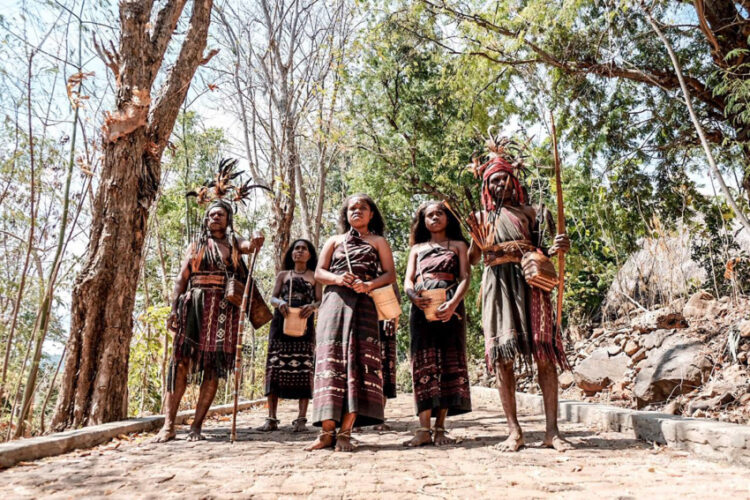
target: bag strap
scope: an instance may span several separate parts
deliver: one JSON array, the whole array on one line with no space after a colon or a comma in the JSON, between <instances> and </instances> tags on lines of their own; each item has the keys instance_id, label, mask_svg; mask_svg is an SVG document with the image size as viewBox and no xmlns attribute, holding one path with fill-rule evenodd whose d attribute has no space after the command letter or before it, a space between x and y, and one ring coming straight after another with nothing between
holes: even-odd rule
<instances>
[{"instance_id":1,"label":"bag strap","mask_svg":"<svg viewBox=\"0 0 750 500\"><path fill-rule=\"evenodd\" d=\"M421 260L419 257L419 252L416 259L417 269L418 274L422 281L424 287L424 279L421 264Z\"/></svg>"},{"instance_id":2,"label":"bag strap","mask_svg":"<svg viewBox=\"0 0 750 500\"><path fill-rule=\"evenodd\" d=\"M289 288L289 293L288 306L291 307L292 291L293 285L292 274L292 270L289 270L288 274Z\"/></svg>"},{"instance_id":3,"label":"bag strap","mask_svg":"<svg viewBox=\"0 0 750 500\"><path fill-rule=\"evenodd\" d=\"M352 270L352 267L349 258L347 240L346 242L347 234L346 236L345 234L343 243L345 252L345 257L347 262L348 268L350 273L354 274Z\"/></svg>"},{"instance_id":4,"label":"bag strap","mask_svg":"<svg viewBox=\"0 0 750 500\"><path fill-rule=\"evenodd\" d=\"M419 258L419 254L418 252L416 262L417 260L417 271L419 276L422 280L423 284L425 280L424 281L423 273L421 265L421 259ZM439 247L443 248L445 250L451 251L450 240L448 242L448 246L447 248L442 245L443 244L437 243ZM433 249L431 248L438 248L436 247L432 247L427 250L428 251Z\"/></svg>"}]
</instances>

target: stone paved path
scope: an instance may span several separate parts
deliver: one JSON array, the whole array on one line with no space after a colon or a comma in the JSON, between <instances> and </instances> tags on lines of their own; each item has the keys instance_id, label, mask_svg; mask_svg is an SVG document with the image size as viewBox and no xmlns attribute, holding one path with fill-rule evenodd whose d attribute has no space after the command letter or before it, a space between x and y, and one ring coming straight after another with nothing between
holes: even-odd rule
<instances>
[{"instance_id":1,"label":"stone paved path","mask_svg":"<svg viewBox=\"0 0 750 500\"><path fill-rule=\"evenodd\" d=\"M514 497L599 498L750 498L750 469L701 460L682 452L655 448L618 433L598 433L578 425L562 424L562 428L576 448L564 454L536 447L542 438L543 422L542 416L522 416L530 446L515 454L499 453L492 447L506 437L497 399L474 400L475 412L449 420L449 427L461 443L447 448L404 449L401 444L416 426L410 394L389 402L386 412L394 431L380 434L368 428L356 436L360 443L356 453L303 452L303 445L314 438L314 431L298 435L290 432L296 404L288 401L280 406L281 432L262 434L247 429L262 424L266 410L258 409L241 414L237 443L228 443L230 421L225 417L209 421L206 427L207 441L195 443L185 442L186 428L180 430L177 441L162 445L149 444L150 435L118 440L99 447L38 461L0 472L0 495L5 499L41 497L70 498L112 497L117 498L281 498L298 497L323 498L490 498Z\"/></svg>"}]
</instances>

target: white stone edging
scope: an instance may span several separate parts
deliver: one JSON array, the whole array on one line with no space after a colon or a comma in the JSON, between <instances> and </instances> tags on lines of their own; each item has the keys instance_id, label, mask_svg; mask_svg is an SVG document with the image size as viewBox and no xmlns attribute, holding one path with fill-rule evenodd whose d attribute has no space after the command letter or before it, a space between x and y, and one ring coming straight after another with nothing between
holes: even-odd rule
<instances>
[{"instance_id":1,"label":"white stone edging","mask_svg":"<svg viewBox=\"0 0 750 500\"><path fill-rule=\"evenodd\" d=\"M594 403L589 403L562 399L559 403L558 416L560 420L585 425L593 429L626 433L640 440L665 445L675 449L691 451L697 455L713 459L727 460L750 465L750 426L720 422L712 420L691 418L650 411L641 411ZM517 407L538 414L544 414L544 409L542 396L519 392L516 392ZM473 395L485 398L490 397L497 400L498 408L501 403L496 389L474 386L472 390Z\"/></svg>"},{"instance_id":2,"label":"white stone edging","mask_svg":"<svg viewBox=\"0 0 750 500\"><path fill-rule=\"evenodd\" d=\"M146 417L131 419L104 424L27 439L21 439L6 443L0 445L0 468L8 468L22 461L30 461L66 453L76 449L93 447L123 434L152 431L162 426L164 422L164 414ZM234 403L222 405L214 406L209 409L207 416L232 414ZM266 398L249 401L241 401L238 406L238 412L262 405L266 403ZM182 424L194 415L194 410L188 410L177 413L176 425Z\"/></svg>"}]
</instances>

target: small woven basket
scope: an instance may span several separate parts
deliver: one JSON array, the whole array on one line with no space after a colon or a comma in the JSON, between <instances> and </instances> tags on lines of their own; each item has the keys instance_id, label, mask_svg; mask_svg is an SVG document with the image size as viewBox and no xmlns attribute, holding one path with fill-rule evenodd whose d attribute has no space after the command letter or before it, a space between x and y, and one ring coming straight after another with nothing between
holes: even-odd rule
<instances>
[{"instance_id":1,"label":"small woven basket","mask_svg":"<svg viewBox=\"0 0 750 500\"><path fill-rule=\"evenodd\" d=\"M532 275L526 278L527 283L532 286L536 287L548 292L554 289L558 284L558 277L554 266L549 258L541 253L536 252L528 252L522 256L521 264L524 269L533 262L537 264Z\"/></svg>"},{"instance_id":2,"label":"small woven basket","mask_svg":"<svg viewBox=\"0 0 750 500\"><path fill-rule=\"evenodd\" d=\"M435 288L437 289L422 290L421 295L422 297L431 299L429 305L424 309L424 313L427 320L431 322L438 321L436 314L438 308L445 302L447 297L445 288Z\"/></svg>"}]
</instances>

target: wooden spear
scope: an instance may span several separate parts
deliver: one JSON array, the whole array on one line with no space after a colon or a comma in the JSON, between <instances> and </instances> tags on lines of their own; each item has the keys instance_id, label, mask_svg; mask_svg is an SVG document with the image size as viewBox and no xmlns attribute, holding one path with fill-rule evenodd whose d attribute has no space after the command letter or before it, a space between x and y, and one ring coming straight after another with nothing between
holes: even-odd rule
<instances>
[{"instance_id":1,"label":"wooden spear","mask_svg":"<svg viewBox=\"0 0 750 500\"><path fill-rule=\"evenodd\" d=\"M240 383L242 359L243 339L245 320L247 316L246 311L248 304L252 304L252 297L255 290L255 281L252 279L257 256L259 249L253 251L250 269L245 284L240 310L240 318L238 331L234 371L234 401L230 442L234 443L236 436L236 422L238 410L239 389Z\"/></svg>"},{"instance_id":2,"label":"wooden spear","mask_svg":"<svg viewBox=\"0 0 750 500\"><path fill-rule=\"evenodd\" d=\"M566 232L561 178L561 165L558 148L554 116L551 110L550 113L551 133L553 148L553 154L555 166L556 198L557 196L557 234L563 234ZM562 335L562 320L563 296L565 277L565 255L561 251L558 255L558 274L559 278L558 285L556 322L558 331Z\"/></svg>"}]
</instances>

